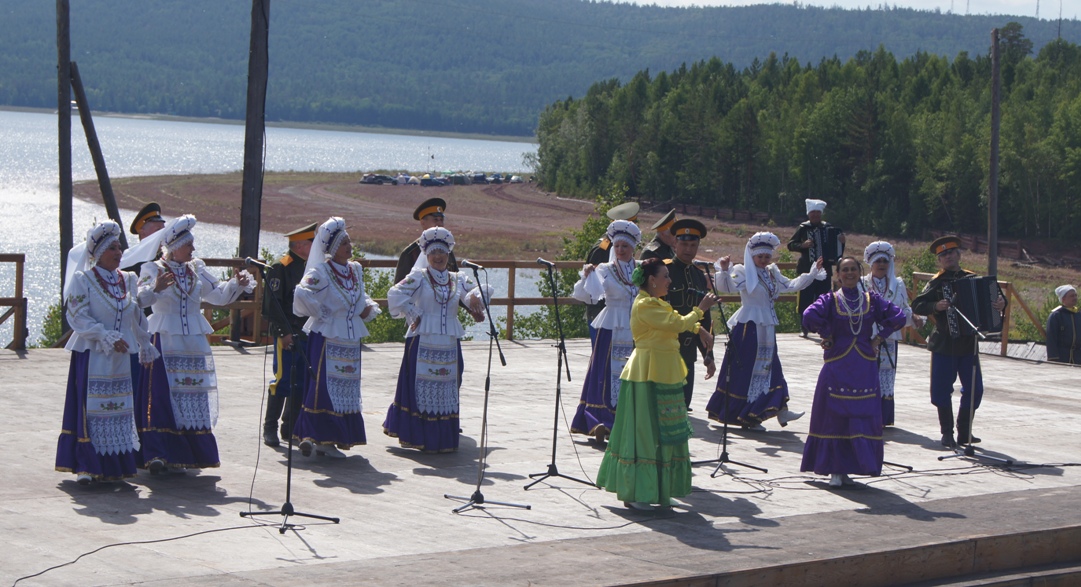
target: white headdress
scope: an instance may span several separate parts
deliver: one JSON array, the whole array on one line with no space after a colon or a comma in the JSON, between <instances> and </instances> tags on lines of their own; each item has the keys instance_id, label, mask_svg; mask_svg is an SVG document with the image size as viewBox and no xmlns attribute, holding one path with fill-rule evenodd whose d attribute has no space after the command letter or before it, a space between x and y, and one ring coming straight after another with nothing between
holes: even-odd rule
<instances>
[{"instance_id":1,"label":"white headdress","mask_svg":"<svg viewBox=\"0 0 1081 587\"><path fill-rule=\"evenodd\" d=\"M816 199L805 199L806 213L808 214L813 211L823 212L826 207L827 203L825 201Z\"/></svg>"},{"instance_id":2,"label":"white headdress","mask_svg":"<svg viewBox=\"0 0 1081 587\"><path fill-rule=\"evenodd\" d=\"M752 292L758 283L758 272L754 260L754 256L759 254L768 253L772 255L780 245L780 240L773 233L767 232L758 232L750 237L745 248L744 263L747 293Z\"/></svg>"},{"instance_id":3,"label":"white headdress","mask_svg":"<svg viewBox=\"0 0 1081 587\"><path fill-rule=\"evenodd\" d=\"M126 251L121 262L122 268L154 260L159 250L163 248L168 251L174 251L182 245L193 242L194 238L191 232L197 222L193 215L188 214L173 219L167 222L162 229L150 235Z\"/></svg>"},{"instance_id":4,"label":"white headdress","mask_svg":"<svg viewBox=\"0 0 1081 587\"><path fill-rule=\"evenodd\" d=\"M641 230L635 223L628 220L613 220L606 229L606 236L613 244L618 241L624 242L630 245L632 249L637 247L641 241ZM615 253L615 246L609 248L609 262L613 262L616 260Z\"/></svg>"},{"instance_id":5,"label":"white headdress","mask_svg":"<svg viewBox=\"0 0 1081 587\"><path fill-rule=\"evenodd\" d=\"M448 229L441 227L434 227L424 230L419 240L421 252L414 264L412 270L429 268L427 257L428 252L443 251L449 253L453 250L455 242L452 234Z\"/></svg>"},{"instance_id":6,"label":"white headdress","mask_svg":"<svg viewBox=\"0 0 1081 587\"><path fill-rule=\"evenodd\" d=\"M886 258L889 263L887 273L887 288L893 289L895 278L895 251L891 244L885 241L875 241L866 247L864 253L864 262L871 266L877 259Z\"/></svg>"},{"instance_id":7,"label":"white headdress","mask_svg":"<svg viewBox=\"0 0 1081 587\"><path fill-rule=\"evenodd\" d=\"M1075 287L1067 284L1055 288L1055 293L1059 300L1061 304L1065 295L1072 291L1076 291ZM69 265L70 267L70 260Z\"/></svg>"},{"instance_id":8,"label":"white headdress","mask_svg":"<svg viewBox=\"0 0 1081 587\"><path fill-rule=\"evenodd\" d=\"M343 239L348 236L345 220L340 217L331 217L319 226L308 257L305 266L306 273L324 263L328 257L333 256L341 244Z\"/></svg>"},{"instance_id":9,"label":"white headdress","mask_svg":"<svg viewBox=\"0 0 1081 587\"><path fill-rule=\"evenodd\" d=\"M115 242L119 240L121 229L117 223L110 220L102 222L91 228L87 233L85 241L74 246L69 251L66 265L64 295L67 296L75 273L81 271L85 271L94 265L101 254Z\"/></svg>"}]
</instances>

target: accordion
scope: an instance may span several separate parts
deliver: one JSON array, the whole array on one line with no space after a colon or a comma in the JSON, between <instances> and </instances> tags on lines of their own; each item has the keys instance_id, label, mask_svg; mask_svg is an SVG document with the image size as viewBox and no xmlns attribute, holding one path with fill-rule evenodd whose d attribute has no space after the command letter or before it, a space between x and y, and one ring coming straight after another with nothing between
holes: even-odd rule
<instances>
[{"instance_id":1,"label":"accordion","mask_svg":"<svg viewBox=\"0 0 1081 587\"><path fill-rule=\"evenodd\" d=\"M808 235L813 244L810 250L810 256L812 263L820 257L824 258L824 264L828 266L836 263L844 254L845 245L839 239L843 231L831 225L809 230Z\"/></svg>"},{"instance_id":2,"label":"accordion","mask_svg":"<svg viewBox=\"0 0 1081 587\"><path fill-rule=\"evenodd\" d=\"M946 312L950 336L954 338L974 335L977 331L985 333L1001 333L1003 325L1003 318L1001 313L990 305L1003 294L995 275L960 279L943 284L943 296L951 301L951 308ZM965 317L957 316L958 311Z\"/></svg>"}]
</instances>

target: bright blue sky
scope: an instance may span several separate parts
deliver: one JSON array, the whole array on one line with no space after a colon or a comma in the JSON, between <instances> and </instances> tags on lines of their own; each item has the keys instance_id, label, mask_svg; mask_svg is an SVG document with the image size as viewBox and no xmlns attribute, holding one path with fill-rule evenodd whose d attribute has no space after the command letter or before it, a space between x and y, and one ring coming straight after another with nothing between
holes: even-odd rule
<instances>
[{"instance_id":1,"label":"bright blue sky","mask_svg":"<svg viewBox=\"0 0 1081 587\"><path fill-rule=\"evenodd\" d=\"M939 10L946 13L952 9L955 14L965 14L966 7L971 14L999 14L1035 17L1039 5L1039 18L1050 20L1058 19L1061 2L1061 16L1066 19L1076 19L1081 17L1081 0L895 0L884 3L891 6L904 7L922 10ZM614 0L645 4L654 4L662 6L734 6L754 4L773 3L760 0ZM883 0L799 0L801 4L852 9L882 6Z\"/></svg>"}]
</instances>

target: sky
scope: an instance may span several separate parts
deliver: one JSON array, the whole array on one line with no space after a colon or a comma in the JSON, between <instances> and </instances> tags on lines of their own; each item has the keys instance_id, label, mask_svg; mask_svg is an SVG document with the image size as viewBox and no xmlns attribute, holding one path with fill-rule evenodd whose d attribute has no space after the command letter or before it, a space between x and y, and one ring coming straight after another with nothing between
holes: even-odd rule
<instances>
[{"instance_id":1,"label":"sky","mask_svg":"<svg viewBox=\"0 0 1081 587\"><path fill-rule=\"evenodd\" d=\"M956 14L966 14L966 8L969 14L994 14L1036 17L1038 7L1040 19L1055 20L1059 17L1060 3L1062 19L1076 19L1081 17L1081 0L894 0L890 1L878 0L799 0L799 4L851 9L881 6L884 3L892 6L922 10L939 10L944 13L952 11ZM653 4L661 6L737 6L768 3L788 3L792 2L752 0L616 0L648 5Z\"/></svg>"}]
</instances>

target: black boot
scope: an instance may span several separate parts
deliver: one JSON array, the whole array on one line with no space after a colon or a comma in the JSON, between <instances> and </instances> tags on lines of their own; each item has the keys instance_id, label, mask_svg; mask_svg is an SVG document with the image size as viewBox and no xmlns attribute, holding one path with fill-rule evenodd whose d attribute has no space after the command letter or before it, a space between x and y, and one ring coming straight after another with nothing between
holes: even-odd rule
<instances>
[{"instance_id":1,"label":"black boot","mask_svg":"<svg viewBox=\"0 0 1081 587\"><path fill-rule=\"evenodd\" d=\"M951 406L938 406L938 411L940 426L940 430L942 434L941 442L942 446L949 448L953 448L957 446L953 435L954 420Z\"/></svg>"},{"instance_id":2,"label":"black boot","mask_svg":"<svg viewBox=\"0 0 1081 587\"><path fill-rule=\"evenodd\" d=\"M278 425L278 421L282 414L285 403L285 398L283 394L272 394L268 393L266 405L266 414L264 420L263 441L266 446L274 447L278 447L280 444L277 433Z\"/></svg>"},{"instance_id":3,"label":"black boot","mask_svg":"<svg viewBox=\"0 0 1081 587\"><path fill-rule=\"evenodd\" d=\"M958 432L957 439L958 443L963 445L981 443L981 439L971 434L970 415L967 411L959 411L957 418L957 428Z\"/></svg>"}]
</instances>

